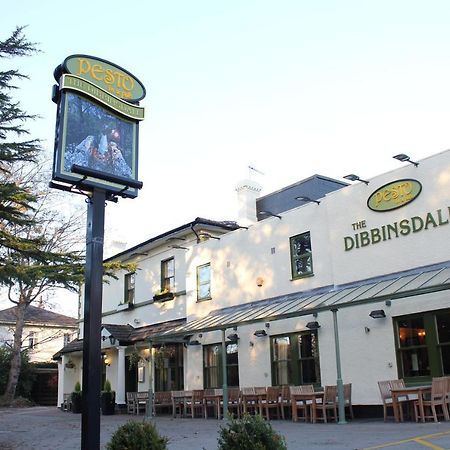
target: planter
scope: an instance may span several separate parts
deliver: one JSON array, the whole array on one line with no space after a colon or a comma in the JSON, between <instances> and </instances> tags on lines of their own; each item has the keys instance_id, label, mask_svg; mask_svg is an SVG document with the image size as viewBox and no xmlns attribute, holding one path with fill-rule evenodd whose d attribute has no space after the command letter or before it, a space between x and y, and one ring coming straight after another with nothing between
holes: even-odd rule
<instances>
[{"instance_id":1,"label":"planter","mask_svg":"<svg viewBox=\"0 0 450 450\"><path fill-rule=\"evenodd\" d=\"M167 293L157 294L153 296L153 300L156 302L163 302L173 300L175 296L173 292L165 292Z\"/></svg>"},{"instance_id":2,"label":"planter","mask_svg":"<svg viewBox=\"0 0 450 450\"><path fill-rule=\"evenodd\" d=\"M82 412L82 394L78 392L74 392L71 396L71 411L76 414L78 414Z\"/></svg>"},{"instance_id":3,"label":"planter","mask_svg":"<svg viewBox=\"0 0 450 450\"><path fill-rule=\"evenodd\" d=\"M115 392L102 392L101 395L101 406L102 414L105 415L113 415L115 412Z\"/></svg>"}]
</instances>

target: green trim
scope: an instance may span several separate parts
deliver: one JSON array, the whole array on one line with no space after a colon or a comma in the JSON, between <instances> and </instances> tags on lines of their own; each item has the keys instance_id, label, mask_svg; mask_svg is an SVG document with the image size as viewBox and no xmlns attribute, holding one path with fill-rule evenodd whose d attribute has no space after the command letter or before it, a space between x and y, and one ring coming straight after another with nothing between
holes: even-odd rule
<instances>
[{"instance_id":1,"label":"green trim","mask_svg":"<svg viewBox=\"0 0 450 450\"><path fill-rule=\"evenodd\" d=\"M110 94L105 90L86 80L74 75L64 74L61 81L60 89L68 89L80 92L90 97L121 114L129 118L140 121L144 119L144 108L139 106L133 105L117 97Z\"/></svg>"}]
</instances>

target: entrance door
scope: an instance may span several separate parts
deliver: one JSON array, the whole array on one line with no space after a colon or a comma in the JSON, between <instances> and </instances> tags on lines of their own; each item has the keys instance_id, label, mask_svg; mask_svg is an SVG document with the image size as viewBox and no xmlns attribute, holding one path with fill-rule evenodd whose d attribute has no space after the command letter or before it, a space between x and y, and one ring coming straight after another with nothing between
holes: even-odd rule
<instances>
[{"instance_id":1,"label":"entrance door","mask_svg":"<svg viewBox=\"0 0 450 450\"><path fill-rule=\"evenodd\" d=\"M136 364L135 363L132 367L131 365L129 356L125 356L125 391L128 392L137 392L138 380L138 373Z\"/></svg>"}]
</instances>

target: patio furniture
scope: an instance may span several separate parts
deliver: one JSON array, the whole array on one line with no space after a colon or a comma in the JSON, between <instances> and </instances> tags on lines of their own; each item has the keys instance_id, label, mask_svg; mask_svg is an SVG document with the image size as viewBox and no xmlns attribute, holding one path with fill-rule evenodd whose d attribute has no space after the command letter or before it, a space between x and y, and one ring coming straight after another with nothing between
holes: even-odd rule
<instances>
[{"instance_id":1,"label":"patio furniture","mask_svg":"<svg viewBox=\"0 0 450 450\"><path fill-rule=\"evenodd\" d=\"M235 412L237 418L240 418L241 414L241 403L240 390L237 386L237 388L228 388L228 411L231 413Z\"/></svg>"},{"instance_id":2,"label":"patio furniture","mask_svg":"<svg viewBox=\"0 0 450 450\"><path fill-rule=\"evenodd\" d=\"M292 421L304 420L306 423L309 419L309 411L313 401L315 405L315 396L314 387L311 385L302 385L300 386L290 386L289 390L290 390L292 417ZM299 416L299 410L301 414Z\"/></svg>"},{"instance_id":3,"label":"patio furniture","mask_svg":"<svg viewBox=\"0 0 450 450\"><path fill-rule=\"evenodd\" d=\"M259 397L256 393L255 387L245 387L241 389L241 395L243 412L244 414L248 412L249 414L253 413L255 414L260 411Z\"/></svg>"},{"instance_id":4,"label":"patio furniture","mask_svg":"<svg viewBox=\"0 0 450 450\"><path fill-rule=\"evenodd\" d=\"M127 413L130 414L135 414L136 412L136 392L126 392L126 397Z\"/></svg>"},{"instance_id":5,"label":"patio furniture","mask_svg":"<svg viewBox=\"0 0 450 450\"><path fill-rule=\"evenodd\" d=\"M208 410L212 408L214 410L215 416L218 420L221 416L221 402L223 398L223 393L222 389L205 389L204 392L205 416L205 418L208 418Z\"/></svg>"},{"instance_id":6,"label":"patio furniture","mask_svg":"<svg viewBox=\"0 0 450 450\"><path fill-rule=\"evenodd\" d=\"M354 419L354 414L352 404L352 398L351 400L352 394L352 383L348 383L343 385L344 393L344 402L345 410L348 411L349 415L351 419Z\"/></svg>"},{"instance_id":7,"label":"patio furniture","mask_svg":"<svg viewBox=\"0 0 450 450\"><path fill-rule=\"evenodd\" d=\"M331 416L334 421L337 421L337 385L329 385L325 386L323 396L322 402L316 406L316 412L321 412L321 417L317 417L313 422L316 420L323 420L326 424L328 420L327 418L328 412L329 410L332 414Z\"/></svg>"},{"instance_id":8,"label":"patio furniture","mask_svg":"<svg viewBox=\"0 0 450 450\"><path fill-rule=\"evenodd\" d=\"M378 384L383 405L383 409L384 421L386 422L388 418L388 412L389 408L391 408L395 417L394 407L393 403L391 391L391 380L385 380L383 381L379 381ZM400 407L400 416L402 422L403 420L403 413Z\"/></svg>"},{"instance_id":9,"label":"patio furniture","mask_svg":"<svg viewBox=\"0 0 450 450\"><path fill-rule=\"evenodd\" d=\"M155 392L154 397L154 404L153 402L155 416L160 410L171 410L172 408L172 401L171 392L169 391L162 391L158 392Z\"/></svg>"},{"instance_id":10,"label":"patio furniture","mask_svg":"<svg viewBox=\"0 0 450 450\"><path fill-rule=\"evenodd\" d=\"M405 401L410 401L408 396L412 395L416 396L418 404L418 409L419 413L416 417L416 421L419 417L422 422L425 422L424 415L424 403L423 405L424 396L431 393L431 386L410 386L412 387L391 388L392 405L394 413L394 419L397 423L403 421L403 417L402 406Z\"/></svg>"},{"instance_id":11,"label":"patio furniture","mask_svg":"<svg viewBox=\"0 0 450 450\"><path fill-rule=\"evenodd\" d=\"M135 414L140 414L141 412L146 413L147 411L148 398L148 393L147 391L139 392L135 393Z\"/></svg>"},{"instance_id":12,"label":"patio furniture","mask_svg":"<svg viewBox=\"0 0 450 450\"><path fill-rule=\"evenodd\" d=\"M420 420L425 421L428 419L432 419L436 422L438 422L438 418L437 407L440 407L442 415L446 421L450 420L449 416L449 412L447 404L448 386L449 382L447 377L432 378L431 395L429 400L422 399L422 408L420 404L420 398L414 402L414 407L416 419L416 422ZM425 414L427 409L429 410L429 414Z\"/></svg>"},{"instance_id":13,"label":"patio furniture","mask_svg":"<svg viewBox=\"0 0 450 450\"><path fill-rule=\"evenodd\" d=\"M206 407L204 401L204 390L193 390L191 398L185 396L185 414L187 415L191 413L192 418L195 418L195 412L200 410L200 417L206 417L205 411Z\"/></svg>"},{"instance_id":14,"label":"patio furniture","mask_svg":"<svg viewBox=\"0 0 450 450\"><path fill-rule=\"evenodd\" d=\"M281 414L283 421L286 417L290 417L291 413L291 403L290 390L288 385L284 385L281 387L280 404ZM287 415L286 413L287 410Z\"/></svg>"},{"instance_id":15,"label":"patio furniture","mask_svg":"<svg viewBox=\"0 0 450 450\"><path fill-rule=\"evenodd\" d=\"M270 410L275 408L276 418L280 420L281 410L281 406L280 402L281 390L279 387L273 387L269 386L266 391L266 395L264 399L262 404L265 409L266 413L266 419L270 421Z\"/></svg>"},{"instance_id":16,"label":"patio furniture","mask_svg":"<svg viewBox=\"0 0 450 450\"><path fill-rule=\"evenodd\" d=\"M185 415L185 411L186 405L188 401L192 401L192 391L184 391L171 391L172 403L172 414L174 418L179 414L181 418Z\"/></svg>"}]
</instances>

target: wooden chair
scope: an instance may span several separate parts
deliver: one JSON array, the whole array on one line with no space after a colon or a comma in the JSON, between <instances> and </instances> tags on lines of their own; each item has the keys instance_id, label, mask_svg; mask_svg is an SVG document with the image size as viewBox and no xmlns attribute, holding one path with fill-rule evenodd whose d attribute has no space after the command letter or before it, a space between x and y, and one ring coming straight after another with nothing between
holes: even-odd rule
<instances>
[{"instance_id":1,"label":"wooden chair","mask_svg":"<svg viewBox=\"0 0 450 450\"><path fill-rule=\"evenodd\" d=\"M195 412L200 410L200 417L206 417L206 411L205 413L206 406L204 402L204 390L192 390L192 396L186 403L186 415L188 415L190 411L192 418L195 418Z\"/></svg>"},{"instance_id":2,"label":"wooden chair","mask_svg":"<svg viewBox=\"0 0 450 450\"><path fill-rule=\"evenodd\" d=\"M448 378L446 377L432 378L431 395L430 400L422 400L425 412L424 415L424 419L432 419L436 422L438 422L438 416L436 407L441 407L441 413L439 415L443 416L446 421L450 420L447 402L448 388ZM417 399L414 403L416 422L422 419L419 409L419 402ZM430 413L426 413L427 408L429 409Z\"/></svg>"},{"instance_id":3,"label":"wooden chair","mask_svg":"<svg viewBox=\"0 0 450 450\"><path fill-rule=\"evenodd\" d=\"M228 411L231 413L235 413L238 419L241 415L241 404L240 389L238 388L228 388Z\"/></svg>"},{"instance_id":4,"label":"wooden chair","mask_svg":"<svg viewBox=\"0 0 450 450\"><path fill-rule=\"evenodd\" d=\"M385 380L383 381L379 381L378 384L383 405L384 422L386 422L388 418L388 409L391 408L392 410L392 418L393 416L393 408L391 392L391 380ZM400 416L402 422L403 420L403 414L401 406L400 409Z\"/></svg>"},{"instance_id":5,"label":"wooden chair","mask_svg":"<svg viewBox=\"0 0 450 450\"><path fill-rule=\"evenodd\" d=\"M337 385L329 385L324 387L324 395L321 403L317 404L316 408L316 412L320 412L322 417L316 417L316 420L322 420L327 424L327 415L328 411L331 411L333 420L337 421Z\"/></svg>"},{"instance_id":6,"label":"wooden chair","mask_svg":"<svg viewBox=\"0 0 450 450\"><path fill-rule=\"evenodd\" d=\"M243 413L250 413L252 412L256 414L256 410L258 409L258 398L255 391L255 387L243 387L241 390L241 397Z\"/></svg>"},{"instance_id":7,"label":"wooden chair","mask_svg":"<svg viewBox=\"0 0 450 450\"><path fill-rule=\"evenodd\" d=\"M126 397L127 413L130 414L136 414L136 392L126 392Z\"/></svg>"},{"instance_id":8,"label":"wooden chair","mask_svg":"<svg viewBox=\"0 0 450 450\"><path fill-rule=\"evenodd\" d=\"M135 395L135 414L140 414L141 412L145 413L147 412L148 396L148 392L136 392Z\"/></svg>"},{"instance_id":9,"label":"wooden chair","mask_svg":"<svg viewBox=\"0 0 450 450\"><path fill-rule=\"evenodd\" d=\"M290 394L290 398L292 414L292 421L304 420L306 423L308 420L310 404L305 400L295 398L295 395L297 395L310 392L310 388L306 386L290 386L289 388ZM314 390L312 387L312 393ZM301 414L299 416L299 410Z\"/></svg>"},{"instance_id":10,"label":"wooden chair","mask_svg":"<svg viewBox=\"0 0 450 450\"><path fill-rule=\"evenodd\" d=\"M290 390L288 385L283 385L281 388L280 404L281 414L283 420L287 417L289 418L291 414L291 403ZM287 410L287 415L286 412L286 408Z\"/></svg>"},{"instance_id":11,"label":"wooden chair","mask_svg":"<svg viewBox=\"0 0 450 450\"><path fill-rule=\"evenodd\" d=\"M172 407L172 413L173 417L176 417L179 412L180 416L181 417L182 417L184 413L184 392L182 391L171 391Z\"/></svg>"},{"instance_id":12,"label":"wooden chair","mask_svg":"<svg viewBox=\"0 0 450 450\"><path fill-rule=\"evenodd\" d=\"M275 409L277 419L280 419L281 411L280 399L281 391L280 387L274 387L268 386L266 392L266 394L263 405L264 405L266 413L266 419L270 421L270 409Z\"/></svg>"},{"instance_id":13,"label":"wooden chair","mask_svg":"<svg viewBox=\"0 0 450 450\"><path fill-rule=\"evenodd\" d=\"M172 407L172 399L171 392L169 391L161 391L159 392L155 392L154 397L154 411L155 415L161 410L170 410Z\"/></svg>"},{"instance_id":14,"label":"wooden chair","mask_svg":"<svg viewBox=\"0 0 450 450\"><path fill-rule=\"evenodd\" d=\"M348 410L349 415L353 420L354 418L354 412L353 412L351 395L352 389L352 385L353 384L349 383L343 385L344 393L344 403L346 412Z\"/></svg>"},{"instance_id":15,"label":"wooden chair","mask_svg":"<svg viewBox=\"0 0 450 450\"><path fill-rule=\"evenodd\" d=\"M407 405L408 406L407 411L410 416L412 416L414 412L413 409L413 404L414 400L411 400L409 396L405 394L405 395L397 398L398 404L399 402L400 417L403 418L403 405ZM390 388L393 389L398 389L405 388L405 383L403 379L396 379L388 381L390 382Z\"/></svg>"}]
</instances>

